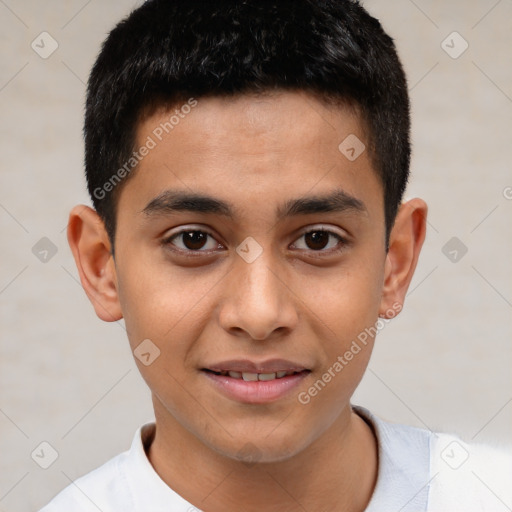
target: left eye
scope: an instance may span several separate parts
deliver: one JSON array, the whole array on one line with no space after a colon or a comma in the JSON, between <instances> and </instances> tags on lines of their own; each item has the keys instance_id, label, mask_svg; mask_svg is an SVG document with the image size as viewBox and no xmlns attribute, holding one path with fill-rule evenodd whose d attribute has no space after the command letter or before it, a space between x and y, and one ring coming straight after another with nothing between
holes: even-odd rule
<instances>
[{"instance_id":1,"label":"left eye","mask_svg":"<svg viewBox=\"0 0 512 512\"><path fill-rule=\"evenodd\" d=\"M345 241L341 236L336 233L322 229L316 229L305 233L297 240L303 240L303 242L294 242L294 248L317 251L325 251L330 249L334 249L341 243Z\"/></svg>"},{"instance_id":2,"label":"left eye","mask_svg":"<svg viewBox=\"0 0 512 512\"><path fill-rule=\"evenodd\" d=\"M170 243L182 250L187 251L201 251L213 250L219 247L219 243L207 232L198 230L184 230L172 236L164 241L166 243Z\"/></svg>"}]
</instances>

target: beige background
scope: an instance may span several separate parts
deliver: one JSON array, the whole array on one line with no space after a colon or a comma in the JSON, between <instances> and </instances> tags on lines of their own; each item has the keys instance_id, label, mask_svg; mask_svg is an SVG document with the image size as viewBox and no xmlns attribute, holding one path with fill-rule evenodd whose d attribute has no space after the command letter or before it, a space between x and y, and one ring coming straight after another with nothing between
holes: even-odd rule
<instances>
[{"instance_id":1,"label":"beige background","mask_svg":"<svg viewBox=\"0 0 512 512\"><path fill-rule=\"evenodd\" d=\"M35 0L0 0L1 65L0 70L0 215L1 237L0 292L1 337L0 382L0 511L34 511L74 479L128 448L136 427L152 418L150 395L133 362L122 324L98 321L79 284L65 236L68 210L76 203L88 203L83 175L81 126L86 78L103 39L111 26L137 4L133 1ZM413 177L407 196L421 196L430 204L429 231L424 250L403 314L381 333L366 376L354 400L388 419L460 434L466 440L509 444L512 415L511 341L512 275L512 129L512 67L510 63L512 6L511 0L386 0L367 0L365 4L396 40L409 77L413 110ZM46 471L32 460L31 453L43 441L50 442L60 456ZM48 31L60 46L48 59L42 59L30 46L41 31ZM440 45L455 30L470 46L457 60L449 56ZM44 264L31 251L42 237L49 237L58 252ZM451 262L441 249L454 236L469 249L458 262ZM452 36L447 40L452 52L462 49L462 40Z\"/></svg>"}]
</instances>

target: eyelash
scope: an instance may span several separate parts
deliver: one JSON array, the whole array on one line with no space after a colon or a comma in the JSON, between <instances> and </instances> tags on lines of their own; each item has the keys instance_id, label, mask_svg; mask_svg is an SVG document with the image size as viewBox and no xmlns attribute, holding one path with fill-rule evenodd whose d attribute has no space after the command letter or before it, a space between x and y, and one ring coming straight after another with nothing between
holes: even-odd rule
<instances>
[{"instance_id":1,"label":"eyelash","mask_svg":"<svg viewBox=\"0 0 512 512\"><path fill-rule=\"evenodd\" d=\"M203 233L215 240L215 237L209 232L203 229L189 229L183 229L162 240L162 246L174 252L187 257L197 257L211 254L217 249L205 250L197 250L174 248L169 247L173 245L172 241L186 233ZM325 250L325 249L316 250L310 249L298 249L301 251L306 251L315 255L313 257L324 257L323 255L331 256L343 252L348 244L348 240L336 232L323 228L315 228L307 230L301 234L294 243L301 238L309 234L321 232L326 233L334 237L338 240L338 248Z\"/></svg>"}]
</instances>

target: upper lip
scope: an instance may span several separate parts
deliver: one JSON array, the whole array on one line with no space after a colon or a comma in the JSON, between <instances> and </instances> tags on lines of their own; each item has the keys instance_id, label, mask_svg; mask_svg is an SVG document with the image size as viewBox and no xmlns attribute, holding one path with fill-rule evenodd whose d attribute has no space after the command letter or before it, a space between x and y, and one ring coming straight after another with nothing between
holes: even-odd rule
<instances>
[{"instance_id":1,"label":"upper lip","mask_svg":"<svg viewBox=\"0 0 512 512\"><path fill-rule=\"evenodd\" d=\"M231 371L253 373L275 373L279 371L294 372L300 372L308 369L305 366L295 362L283 359L273 359L257 362L245 359L238 359L232 360L218 362L202 369L219 372L224 371Z\"/></svg>"}]
</instances>

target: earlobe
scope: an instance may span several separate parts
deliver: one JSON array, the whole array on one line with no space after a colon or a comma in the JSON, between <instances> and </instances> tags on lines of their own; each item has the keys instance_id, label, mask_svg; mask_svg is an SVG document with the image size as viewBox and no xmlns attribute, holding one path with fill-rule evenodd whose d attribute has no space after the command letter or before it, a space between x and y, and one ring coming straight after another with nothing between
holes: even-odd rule
<instances>
[{"instance_id":1,"label":"earlobe","mask_svg":"<svg viewBox=\"0 0 512 512\"><path fill-rule=\"evenodd\" d=\"M426 231L426 218L428 209L426 203L418 197L401 205L396 217L394 225L390 235L389 248L386 258L384 274L384 281L380 308L379 312L380 316L388 317L387 312L401 310L406 294L414 273L425 237Z\"/></svg>"},{"instance_id":2,"label":"earlobe","mask_svg":"<svg viewBox=\"0 0 512 512\"><path fill-rule=\"evenodd\" d=\"M67 232L68 241L76 263L82 285L99 318L109 322L119 320L123 316L121 310L117 288L117 277L109 239L103 223L96 211L86 205L80 205L73 208L70 213Z\"/></svg>"}]
</instances>

